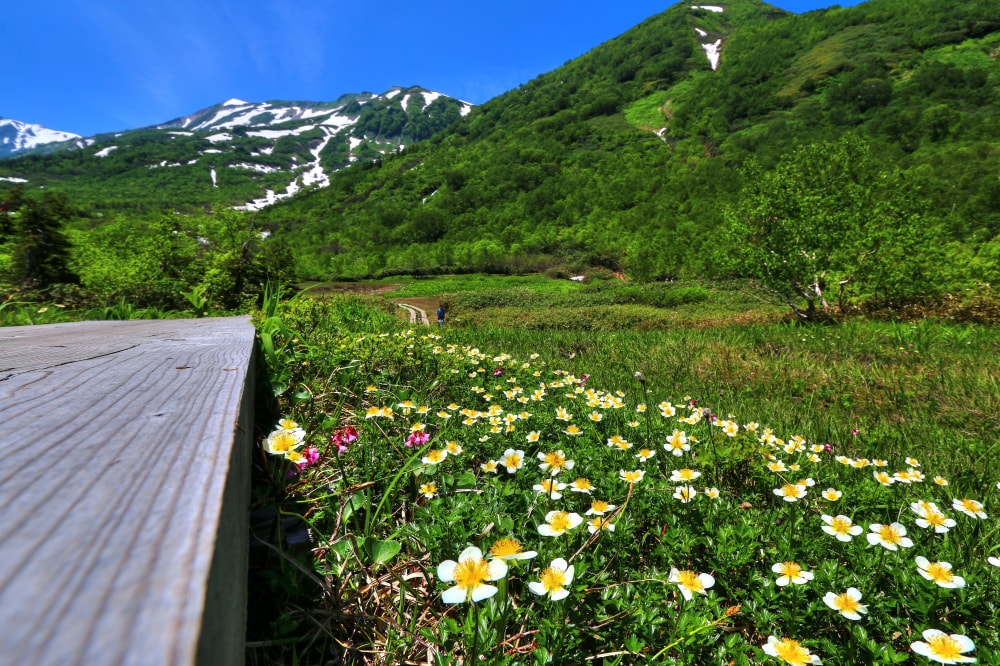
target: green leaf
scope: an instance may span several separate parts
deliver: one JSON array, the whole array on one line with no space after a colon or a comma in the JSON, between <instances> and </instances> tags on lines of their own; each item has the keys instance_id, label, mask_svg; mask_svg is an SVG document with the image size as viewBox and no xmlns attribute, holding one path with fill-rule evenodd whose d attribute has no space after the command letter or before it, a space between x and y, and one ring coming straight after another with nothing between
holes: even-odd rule
<instances>
[{"instance_id":1,"label":"green leaf","mask_svg":"<svg viewBox=\"0 0 1000 666\"><path fill-rule=\"evenodd\" d=\"M392 559L401 549L401 543L394 541L387 541L379 540L369 537L364 540L363 548L373 563L385 563Z\"/></svg>"},{"instance_id":2,"label":"green leaf","mask_svg":"<svg viewBox=\"0 0 1000 666\"><path fill-rule=\"evenodd\" d=\"M363 507L368 501L367 495L364 491L353 494L345 503L342 512L342 520L346 522L355 511Z\"/></svg>"}]
</instances>

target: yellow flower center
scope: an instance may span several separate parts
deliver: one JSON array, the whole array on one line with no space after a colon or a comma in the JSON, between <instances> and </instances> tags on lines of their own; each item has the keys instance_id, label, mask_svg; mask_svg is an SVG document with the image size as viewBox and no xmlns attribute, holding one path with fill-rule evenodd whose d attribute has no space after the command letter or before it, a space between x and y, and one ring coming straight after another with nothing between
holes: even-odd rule
<instances>
[{"instance_id":1,"label":"yellow flower center","mask_svg":"<svg viewBox=\"0 0 1000 666\"><path fill-rule=\"evenodd\" d=\"M508 467L520 467L521 463L521 457L517 454L512 454L507 456L505 460L505 465Z\"/></svg>"},{"instance_id":2,"label":"yellow flower center","mask_svg":"<svg viewBox=\"0 0 1000 666\"><path fill-rule=\"evenodd\" d=\"M951 636L944 634L934 636L926 642L935 656L942 660L942 663L955 663L955 660L961 657L961 645Z\"/></svg>"},{"instance_id":3,"label":"yellow flower center","mask_svg":"<svg viewBox=\"0 0 1000 666\"><path fill-rule=\"evenodd\" d=\"M497 541L490 547L490 553L492 557L497 558L515 555L523 551L522 546L518 540L511 538L505 538Z\"/></svg>"},{"instance_id":4,"label":"yellow flower center","mask_svg":"<svg viewBox=\"0 0 1000 666\"><path fill-rule=\"evenodd\" d=\"M786 497L797 497L800 495L801 491L800 487L794 484L784 484L781 489L781 493Z\"/></svg>"},{"instance_id":5,"label":"yellow flower center","mask_svg":"<svg viewBox=\"0 0 1000 666\"><path fill-rule=\"evenodd\" d=\"M684 587L694 592L701 592L704 588L701 580L699 577L697 572L689 570L678 571L679 584Z\"/></svg>"},{"instance_id":6,"label":"yellow flower center","mask_svg":"<svg viewBox=\"0 0 1000 666\"><path fill-rule=\"evenodd\" d=\"M566 512L561 511L554 514L549 524L553 531L558 532L562 532L570 527L570 521Z\"/></svg>"},{"instance_id":7,"label":"yellow flower center","mask_svg":"<svg viewBox=\"0 0 1000 666\"><path fill-rule=\"evenodd\" d=\"M693 471L689 469L685 468L685 469L678 470L678 475L681 479L688 480L693 479Z\"/></svg>"},{"instance_id":8,"label":"yellow flower center","mask_svg":"<svg viewBox=\"0 0 1000 666\"><path fill-rule=\"evenodd\" d=\"M607 511L609 506L607 502L596 500L592 501L591 509L594 511L603 513Z\"/></svg>"},{"instance_id":9,"label":"yellow flower center","mask_svg":"<svg viewBox=\"0 0 1000 666\"><path fill-rule=\"evenodd\" d=\"M603 530L608 528L610 524L608 521L601 517L594 517L590 522L591 527L595 530Z\"/></svg>"},{"instance_id":10,"label":"yellow flower center","mask_svg":"<svg viewBox=\"0 0 1000 666\"><path fill-rule=\"evenodd\" d=\"M295 435L289 432L280 432L272 438L271 449L276 452L285 453L293 450L297 446L298 441Z\"/></svg>"},{"instance_id":11,"label":"yellow flower center","mask_svg":"<svg viewBox=\"0 0 1000 666\"><path fill-rule=\"evenodd\" d=\"M861 605L859 601L854 599L846 593L841 594L836 596L835 600L835 604L838 610L848 613L856 613Z\"/></svg>"},{"instance_id":12,"label":"yellow flower center","mask_svg":"<svg viewBox=\"0 0 1000 666\"><path fill-rule=\"evenodd\" d=\"M834 518L831 524L832 529L839 534L848 534L852 526L851 520L839 516Z\"/></svg>"},{"instance_id":13,"label":"yellow flower center","mask_svg":"<svg viewBox=\"0 0 1000 666\"><path fill-rule=\"evenodd\" d=\"M932 512L925 514L924 518L927 523L932 526L936 527L944 525L946 518L944 514L937 512Z\"/></svg>"},{"instance_id":14,"label":"yellow flower center","mask_svg":"<svg viewBox=\"0 0 1000 666\"><path fill-rule=\"evenodd\" d=\"M777 656L793 666L803 666L811 662L811 656L806 648L802 646L799 642L792 639L780 639L774 646Z\"/></svg>"},{"instance_id":15,"label":"yellow flower center","mask_svg":"<svg viewBox=\"0 0 1000 666\"><path fill-rule=\"evenodd\" d=\"M564 587L566 580L565 573L549 567L542 572L540 576L540 581L547 592L551 593L559 590Z\"/></svg>"},{"instance_id":16,"label":"yellow flower center","mask_svg":"<svg viewBox=\"0 0 1000 666\"><path fill-rule=\"evenodd\" d=\"M444 453L440 450L433 450L428 452L427 459L432 463L437 463L441 462L444 458Z\"/></svg>"},{"instance_id":17,"label":"yellow flower center","mask_svg":"<svg viewBox=\"0 0 1000 666\"><path fill-rule=\"evenodd\" d=\"M968 511L972 513L976 513L981 510L981 506L977 501L968 499L962 499L961 502L962 506Z\"/></svg>"},{"instance_id":18,"label":"yellow flower center","mask_svg":"<svg viewBox=\"0 0 1000 666\"><path fill-rule=\"evenodd\" d=\"M929 576L937 583L949 583L953 581L955 577L950 568L938 562L934 562L929 564L926 570Z\"/></svg>"},{"instance_id":19,"label":"yellow flower center","mask_svg":"<svg viewBox=\"0 0 1000 666\"><path fill-rule=\"evenodd\" d=\"M898 544L902 538L898 531L890 525L882 525L879 531L879 534L882 541L893 544Z\"/></svg>"},{"instance_id":20,"label":"yellow flower center","mask_svg":"<svg viewBox=\"0 0 1000 666\"><path fill-rule=\"evenodd\" d=\"M626 471L624 475L624 480L625 480L631 483L637 481L641 478L639 471Z\"/></svg>"},{"instance_id":21,"label":"yellow flower center","mask_svg":"<svg viewBox=\"0 0 1000 666\"><path fill-rule=\"evenodd\" d=\"M545 463L554 469L560 468L565 464L566 460L565 455L561 452L553 452L545 454Z\"/></svg>"},{"instance_id":22,"label":"yellow flower center","mask_svg":"<svg viewBox=\"0 0 1000 666\"><path fill-rule=\"evenodd\" d=\"M455 568L454 573L454 580L456 585L470 593L489 577L489 563L484 559L477 559L471 558L459 562Z\"/></svg>"},{"instance_id":23,"label":"yellow flower center","mask_svg":"<svg viewBox=\"0 0 1000 666\"><path fill-rule=\"evenodd\" d=\"M802 570L800 565L794 562L784 562L782 566L783 574L791 578L795 578L798 577Z\"/></svg>"},{"instance_id":24,"label":"yellow flower center","mask_svg":"<svg viewBox=\"0 0 1000 666\"><path fill-rule=\"evenodd\" d=\"M591 483L588 479L584 478L579 478L573 482L573 486L578 489L583 490L587 490L593 487Z\"/></svg>"}]
</instances>

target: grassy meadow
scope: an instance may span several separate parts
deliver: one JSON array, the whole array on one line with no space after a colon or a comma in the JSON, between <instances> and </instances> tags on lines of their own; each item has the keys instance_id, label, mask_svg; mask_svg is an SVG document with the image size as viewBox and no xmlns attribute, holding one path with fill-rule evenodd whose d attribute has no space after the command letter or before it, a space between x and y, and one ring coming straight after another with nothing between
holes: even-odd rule
<instances>
[{"instance_id":1,"label":"grassy meadow","mask_svg":"<svg viewBox=\"0 0 1000 666\"><path fill-rule=\"evenodd\" d=\"M852 319L824 326L790 323L781 310L738 285L607 285L529 278L512 285L497 278L460 276L398 281L399 289L384 295L346 294L269 303L256 314L268 375L262 384L275 398L269 414L261 413L255 507L278 507L276 526L305 525L312 541L297 545L271 528L270 546L254 553L248 663L789 664L1000 663L1000 532L997 520L1000 474L1000 336L995 327L942 321L880 322ZM449 304L449 325L408 328L391 301L437 299Z\"/></svg>"}]
</instances>

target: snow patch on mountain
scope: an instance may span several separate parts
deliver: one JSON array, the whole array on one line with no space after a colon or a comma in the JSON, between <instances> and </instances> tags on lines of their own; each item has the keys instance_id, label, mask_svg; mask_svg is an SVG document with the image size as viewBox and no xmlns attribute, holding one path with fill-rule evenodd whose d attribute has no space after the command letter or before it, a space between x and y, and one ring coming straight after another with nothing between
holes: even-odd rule
<instances>
[{"instance_id":1,"label":"snow patch on mountain","mask_svg":"<svg viewBox=\"0 0 1000 666\"><path fill-rule=\"evenodd\" d=\"M53 130L37 124L27 123L12 119L0 118L0 156L7 155L32 149L49 143L69 141L83 138L79 135L69 132Z\"/></svg>"},{"instance_id":2,"label":"snow patch on mountain","mask_svg":"<svg viewBox=\"0 0 1000 666\"><path fill-rule=\"evenodd\" d=\"M692 5L691 8L696 10L699 9L713 12L718 13L724 13L724 8L720 6L708 5Z\"/></svg>"},{"instance_id":3,"label":"snow patch on mountain","mask_svg":"<svg viewBox=\"0 0 1000 666\"><path fill-rule=\"evenodd\" d=\"M708 44L702 44L702 48L704 49L713 70L716 70L718 66L721 54L721 46L722 42L721 38L712 43Z\"/></svg>"},{"instance_id":4,"label":"snow patch on mountain","mask_svg":"<svg viewBox=\"0 0 1000 666\"><path fill-rule=\"evenodd\" d=\"M94 157L106 157L114 150L118 149L118 145L112 145L104 148L94 153Z\"/></svg>"},{"instance_id":5,"label":"snow patch on mountain","mask_svg":"<svg viewBox=\"0 0 1000 666\"><path fill-rule=\"evenodd\" d=\"M298 135L312 130L317 127L314 125L306 125L297 128L285 130L259 130L246 132L250 136L272 139L282 138L280 137Z\"/></svg>"}]
</instances>

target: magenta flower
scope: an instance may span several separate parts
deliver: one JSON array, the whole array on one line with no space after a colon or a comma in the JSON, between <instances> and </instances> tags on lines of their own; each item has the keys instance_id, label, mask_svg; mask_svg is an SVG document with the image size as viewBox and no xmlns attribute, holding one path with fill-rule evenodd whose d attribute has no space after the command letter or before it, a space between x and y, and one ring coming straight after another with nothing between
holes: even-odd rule
<instances>
[{"instance_id":1,"label":"magenta flower","mask_svg":"<svg viewBox=\"0 0 1000 666\"><path fill-rule=\"evenodd\" d=\"M493 371L493 376L500 376L504 374L504 370L502 368L498 367Z\"/></svg>"},{"instance_id":2,"label":"magenta flower","mask_svg":"<svg viewBox=\"0 0 1000 666\"><path fill-rule=\"evenodd\" d=\"M415 445L417 446L421 446L425 444L429 441L429 436L426 432L418 431L410 434L407 439L406 447L410 448Z\"/></svg>"},{"instance_id":3,"label":"magenta flower","mask_svg":"<svg viewBox=\"0 0 1000 666\"><path fill-rule=\"evenodd\" d=\"M348 444L358 439L358 432L354 426L347 426L336 431L331 437L331 443L336 445L338 454L346 453L348 449Z\"/></svg>"}]
</instances>

